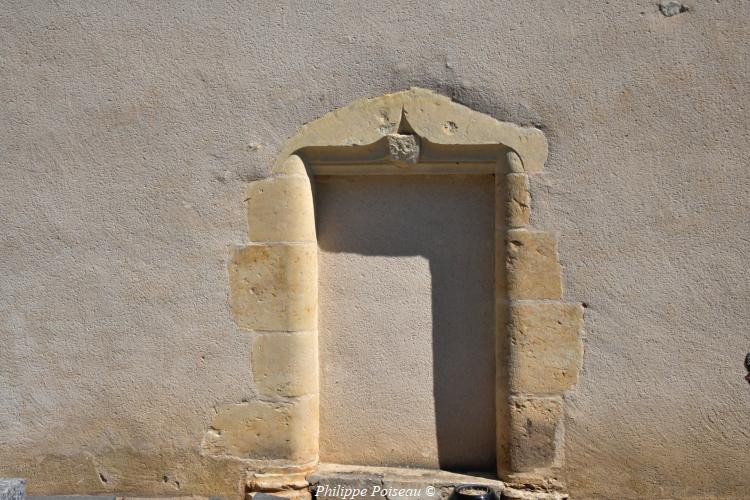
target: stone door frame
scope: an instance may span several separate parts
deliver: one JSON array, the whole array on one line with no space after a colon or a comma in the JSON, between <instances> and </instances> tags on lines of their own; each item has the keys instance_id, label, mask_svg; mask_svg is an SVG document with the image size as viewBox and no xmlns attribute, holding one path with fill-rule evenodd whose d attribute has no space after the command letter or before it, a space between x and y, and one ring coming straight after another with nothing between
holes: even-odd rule
<instances>
[{"instance_id":1,"label":"stone door frame","mask_svg":"<svg viewBox=\"0 0 750 500\"><path fill-rule=\"evenodd\" d=\"M496 357L497 471L503 481L561 488L563 457L563 392L576 385L583 355L581 337L583 310L581 304L563 302L562 279L554 234L529 228L531 208L529 177L541 172L547 157L547 141L540 130L499 121L425 89L414 89L354 102L305 125L285 144L272 169L270 177L250 183L246 192L248 244L232 248L229 266L230 308L238 327L257 333L252 349L251 366L259 402L220 410L212 426L215 435L203 446L217 454L249 460L260 473L251 478L249 489L270 491L285 483L287 488L305 488L304 476L318 464L319 406L317 318L318 310L318 284L313 175L480 173L495 175L495 251ZM258 421L251 431L236 422Z\"/></svg>"}]
</instances>

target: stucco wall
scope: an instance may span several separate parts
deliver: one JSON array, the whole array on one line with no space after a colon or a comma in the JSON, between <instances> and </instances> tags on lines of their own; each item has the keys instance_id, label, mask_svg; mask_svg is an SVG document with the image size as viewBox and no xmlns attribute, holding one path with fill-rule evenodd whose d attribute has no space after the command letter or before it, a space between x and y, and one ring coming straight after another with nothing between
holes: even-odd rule
<instances>
[{"instance_id":1,"label":"stucco wall","mask_svg":"<svg viewBox=\"0 0 750 500\"><path fill-rule=\"evenodd\" d=\"M480 176L399 176L323 177L315 184L320 270L319 315L321 402L321 461L345 464L405 466L477 471L495 471L494 178Z\"/></svg>"},{"instance_id":2,"label":"stucco wall","mask_svg":"<svg viewBox=\"0 0 750 500\"><path fill-rule=\"evenodd\" d=\"M26 475L29 493L125 491L149 494L232 494L241 466L200 456L200 441L217 407L256 397L247 367L252 336L235 329L227 309L226 245L243 241L243 184L267 174L280 145L304 123L357 98L417 86L435 89L496 118L541 127L551 144L545 174L532 182L535 227L558 231L568 300L587 302L584 365L580 384L567 396L566 469L574 498L745 495L750 485L750 387L742 379L741 361L750 346L749 278L748 61L750 2L688 0L689 11L667 19L652 1L592 2L467 2L419 4L415 2L277 3L98 3L4 2L0 11L0 327L0 475Z\"/></svg>"}]
</instances>

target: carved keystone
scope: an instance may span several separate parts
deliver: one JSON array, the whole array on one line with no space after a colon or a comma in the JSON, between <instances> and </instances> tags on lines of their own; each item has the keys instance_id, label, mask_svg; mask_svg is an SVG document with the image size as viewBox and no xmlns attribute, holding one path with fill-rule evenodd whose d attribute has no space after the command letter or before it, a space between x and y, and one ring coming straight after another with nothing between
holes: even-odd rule
<instances>
[{"instance_id":1,"label":"carved keystone","mask_svg":"<svg viewBox=\"0 0 750 500\"><path fill-rule=\"evenodd\" d=\"M420 145L418 137L412 135L390 134L387 137L389 159L398 166L406 166L415 164L418 162L420 154Z\"/></svg>"}]
</instances>

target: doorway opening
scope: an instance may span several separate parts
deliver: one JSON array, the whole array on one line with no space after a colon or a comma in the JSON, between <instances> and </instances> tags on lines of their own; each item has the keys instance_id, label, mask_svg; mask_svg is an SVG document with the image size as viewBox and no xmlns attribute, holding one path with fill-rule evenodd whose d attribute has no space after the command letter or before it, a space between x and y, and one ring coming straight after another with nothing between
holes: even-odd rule
<instances>
[{"instance_id":1,"label":"doorway opening","mask_svg":"<svg viewBox=\"0 0 750 500\"><path fill-rule=\"evenodd\" d=\"M315 177L315 203L319 256L320 456L322 462L356 465L418 467L458 471L492 471L496 470L494 256L494 175L348 175Z\"/></svg>"}]
</instances>

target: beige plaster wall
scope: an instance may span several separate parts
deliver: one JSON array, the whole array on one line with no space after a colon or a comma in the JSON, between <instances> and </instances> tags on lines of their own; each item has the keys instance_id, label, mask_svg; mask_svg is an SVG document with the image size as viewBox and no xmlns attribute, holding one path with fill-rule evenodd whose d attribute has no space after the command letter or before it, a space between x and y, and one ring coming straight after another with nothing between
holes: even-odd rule
<instances>
[{"instance_id":1,"label":"beige plaster wall","mask_svg":"<svg viewBox=\"0 0 750 500\"><path fill-rule=\"evenodd\" d=\"M494 178L490 176L417 176L318 177L315 185L319 250L319 321L321 392L321 461L346 464L426 467L459 470L495 470L494 241Z\"/></svg>"},{"instance_id":2,"label":"beige plaster wall","mask_svg":"<svg viewBox=\"0 0 750 500\"><path fill-rule=\"evenodd\" d=\"M244 241L243 193L246 181L266 176L283 142L303 124L353 100L418 85L437 90L495 118L542 127L551 145L545 173L532 180L533 226L558 232L566 300L587 302L584 364L579 385L566 397L566 471L574 498L747 496L750 392L740 363L749 347L748 203L748 59L750 2L685 0L691 10L667 19L653 1L455 2L244 3L2 2L0 17L0 475L26 475L31 493L233 494L243 464L202 456L200 443L218 408L257 398L248 367L253 334L241 333L231 321L227 304L226 245Z\"/></svg>"}]
</instances>

